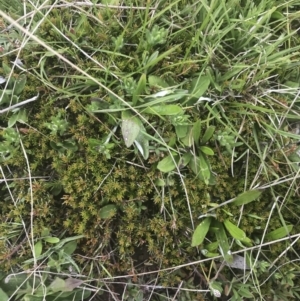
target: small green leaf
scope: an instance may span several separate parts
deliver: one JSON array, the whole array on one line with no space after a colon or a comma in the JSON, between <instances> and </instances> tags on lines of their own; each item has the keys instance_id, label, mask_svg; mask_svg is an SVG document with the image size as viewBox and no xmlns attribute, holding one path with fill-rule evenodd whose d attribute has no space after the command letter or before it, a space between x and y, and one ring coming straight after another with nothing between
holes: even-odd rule
<instances>
[{"instance_id":1,"label":"small green leaf","mask_svg":"<svg viewBox=\"0 0 300 301\"><path fill-rule=\"evenodd\" d=\"M189 126L187 125L179 125L175 126L175 129L176 135L179 139L182 138L186 137L189 129Z\"/></svg>"},{"instance_id":2,"label":"small green leaf","mask_svg":"<svg viewBox=\"0 0 300 301\"><path fill-rule=\"evenodd\" d=\"M65 253L69 255L73 254L74 250L75 251L77 246L77 242L74 240L75 241L71 241L65 244L63 248Z\"/></svg>"},{"instance_id":3,"label":"small green leaf","mask_svg":"<svg viewBox=\"0 0 300 301\"><path fill-rule=\"evenodd\" d=\"M150 86L165 88L166 88L170 86L160 77L152 75L149 75L148 77L148 81Z\"/></svg>"},{"instance_id":4,"label":"small green leaf","mask_svg":"<svg viewBox=\"0 0 300 301\"><path fill-rule=\"evenodd\" d=\"M190 126L186 126L188 127L187 134L182 138L180 140L184 145L188 147L192 147L194 142L193 140L192 133L192 127Z\"/></svg>"},{"instance_id":5,"label":"small green leaf","mask_svg":"<svg viewBox=\"0 0 300 301\"><path fill-rule=\"evenodd\" d=\"M224 224L227 230L233 238L234 238L238 240L242 240L241 241L246 238L246 235L244 231L232 223L227 219L224 222Z\"/></svg>"},{"instance_id":6,"label":"small green leaf","mask_svg":"<svg viewBox=\"0 0 300 301\"><path fill-rule=\"evenodd\" d=\"M206 130L201 140L201 144L206 144L204 143L208 142L209 138L210 140L213 135L215 130L215 126L209 126Z\"/></svg>"},{"instance_id":7,"label":"small green leaf","mask_svg":"<svg viewBox=\"0 0 300 301\"><path fill-rule=\"evenodd\" d=\"M284 20L285 17L284 16L280 11L277 10L275 11L271 14L271 18L273 19L280 20Z\"/></svg>"},{"instance_id":8,"label":"small green leaf","mask_svg":"<svg viewBox=\"0 0 300 301\"><path fill-rule=\"evenodd\" d=\"M214 151L209 147L205 146L200 146L200 149L204 154L212 156L213 154L214 156Z\"/></svg>"},{"instance_id":9,"label":"small green leaf","mask_svg":"<svg viewBox=\"0 0 300 301\"><path fill-rule=\"evenodd\" d=\"M17 79L15 83L14 91L14 95L20 95L24 88L26 83L26 79L27 79L25 74L21 74L23 75L20 75Z\"/></svg>"},{"instance_id":10,"label":"small green leaf","mask_svg":"<svg viewBox=\"0 0 300 301\"><path fill-rule=\"evenodd\" d=\"M190 94L191 94L191 98L195 98L199 99L207 90L210 84L210 78L207 76L201 74L198 78L193 79L191 84L192 88Z\"/></svg>"},{"instance_id":11,"label":"small green leaf","mask_svg":"<svg viewBox=\"0 0 300 301\"><path fill-rule=\"evenodd\" d=\"M2 67L5 74L5 75L9 75L11 71L10 65L9 67L3 60L2 65Z\"/></svg>"},{"instance_id":12,"label":"small green leaf","mask_svg":"<svg viewBox=\"0 0 300 301\"><path fill-rule=\"evenodd\" d=\"M246 236L245 232L238 227L232 223L227 219L224 222L224 224L227 230L233 238L240 240L243 240Z\"/></svg>"},{"instance_id":13,"label":"small green leaf","mask_svg":"<svg viewBox=\"0 0 300 301\"><path fill-rule=\"evenodd\" d=\"M206 155L202 154L201 156L201 160L199 157L192 157L189 162L189 166L198 178L203 181L208 185L214 185L216 184L216 180L213 174L210 170L210 165L208 161L203 157Z\"/></svg>"},{"instance_id":14,"label":"small green leaf","mask_svg":"<svg viewBox=\"0 0 300 301\"><path fill-rule=\"evenodd\" d=\"M34 246L34 253L35 257L37 257L41 255L42 253L42 242L40 239Z\"/></svg>"},{"instance_id":15,"label":"small green leaf","mask_svg":"<svg viewBox=\"0 0 300 301\"><path fill-rule=\"evenodd\" d=\"M145 160L147 160L149 156L149 141L147 137L140 131L140 132L136 138L134 142L139 151L142 155Z\"/></svg>"},{"instance_id":16,"label":"small green leaf","mask_svg":"<svg viewBox=\"0 0 300 301\"><path fill-rule=\"evenodd\" d=\"M199 164L199 158L197 157L193 157L190 161L189 165L192 170L196 176L198 176L200 171Z\"/></svg>"},{"instance_id":17,"label":"small green leaf","mask_svg":"<svg viewBox=\"0 0 300 301\"><path fill-rule=\"evenodd\" d=\"M238 206L250 203L250 202L254 201L261 195L262 191L258 190L250 190L245 192L244 192L237 196L235 200L234 199L233 204Z\"/></svg>"},{"instance_id":18,"label":"small green leaf","mask_svg":"<svg viewBox=\"0 0 300 301\"><path fill-rule=\"evenodd\" d=\"M136 105L140 96L144 91L146 86L146 75L147 74L143 73L140 78L136 88L133 94L132 98L132 102L134 106Z\"/></svg>"},{"instance_id":19,"label":"small green leaf","mask_svg":"<svg viewBox=\"0 0 300 301\"><path fill-rule=\"evenodd\" d=\"M186 166L189 163L193 156L189 151L188 153L184 153L180 159L179 163L179 167L181 168Z\"/></svg>"},{"instance_id":20,"label":"small green leaf","mask_svg":"<svg viewBox=\"0 0 300 301\"><path fill-rule=\"evenodd\" d=\"M155 186L156 185L160 187L162 187L166 186L166 183L164 179L159 178L159 180L158 178L155 182Z\"/></svg>"},{"instance_id":21,"label":"small green leaf","mask_svg":"<svg viewBox=\"0 0 300 301\"><path fill-rule=\"evenodd\" d=\"M250 290L245 287L244 288L242 287L240 288L239 289L239 294L240 296L248 299L248 298L253 299L254 297L250 291Z\"/></svg>"},{"instance_id":22,"label":"small green leaf","mask_svg":"<svg viewBox=\"0 0 300 301\"><path fill-rule=\"evenodd\" d=\"M213 252L213 251L217 250L218 246L219 246L219 242L217 241L210 243L205 246L205 247L209 252Z\"/></svg>"},{"instance_id":23,"label":"small green leaf","mask_svg":"<svg viewBox=\"0 0 300 301\"><path fill-rule=\"evenodd\" d=\"M8 123L8 127L10 128L14 126L18 119L18 115L19 114L15 113L9 118Z\"/></svg>"},{"instance_id":24,"label":"small green leaf","mask_svg":"<svg viewBox=\"0 0 300 301\"><path fill-rule=\"evenodd\" d=\"M16 112L9 118L8 123L8 127L10 127L14 126L17 121L22 123L27 122L28 119L27 116L26 110L22 109L17 112Z\"/></svg>"},{"instance_id":25,"label":"small green leaf","mask_svg":"<svg viewBox=\"0 0 300 301\"><path fill-rule=\"evenodd\" d=\"M20 109L18 113L18 122L22 123L26 123L28 120L27 111L24 109Z\"/></svg>"},{"instance_id":26,"label":"small green leaf","mask_svg":"<svg viewBox=\"0 0 300 301\"><path fill-rule=\"evenodd\" d=\"M66 286L65 282L66 281L58 277L56 277L54 281L50 284L49 288L54 292L65 291Z\"/></svg>"},{"instance_id":27,"label":"small green leaf","mask_svg":"<svg viewBox=\"0 0 300 301\"><path fill-rule=\"evenodd\" d=\"M192 238L192 246L197 246L201 244L204 240L207 233L209 229L212 218L210 217L206 217L197 227L194 232Z\"/></svg>"},{"instance_id":28,"label":"small green leaf","mask_svg":"<svg viewBox=\"0 0 300 301\"><path fill-rule=\"evenodd\" d=\"M103 207L99 210L99 215L102 219L106 219L112 217L116 211L117 209L116 205L112 204L109 204Z\"/></svg>"},{"instance_id":29,"label":"small green leaf","mask_svg":"<svg viewBox=\"0 0 300 301\"><path fill-rule=\"evenodd\" d=\"M140 123L138 118L137 117L133 117L128 111L123 111L122 114L122 123L121 127L122 133L126 147L130 147L134 142L138 135L140 131Z\"/></svg>"},{"instance_id":30,"label":"small green leaf","mask_svg":"<svg viewBox=\"0 0 300 301\"><path fill-rule=\"evenodd\" d=\"M201 123L200 119L194 123L192 128L192 132L195 145L199 145L199 141L201 133Z\"/></svg>"},{"instance_id":31,"label":"small green leaf","mask_svg":"<svg viewBox=\"0 0 300 301\"><path fill-rule=\"evenodd\" d=\"M7 294L1 289L3 288L0 288L0 300L3 301L7 301L12 299L10 298L9 298Z\"/></svg>"},{"instance_id":32,"label":"small green leaf","mask_svg":"<svg viewBox=\"0 0 300 301\"><path fill-rule=\"evenodd\" d=\"M266 234L265 238L269 240L275 240L280 239L286 236L290 233L293 228L293 225L288 225L285 227L281 227L267 234Z\"/></svg>"},{"instance_id":33,"label":"small green leaf","mask_svg":"<svg viewBox=\"0 0 300 301\"><path fill-rule=\"evenodd\" d=\"M201 249L201 252L204 256L208 258L212 258L216 257L220 255L219 253L211 252L210 253L207 249L203 249L202 251Z\"/></svg>"},{"instance_id":34,"label":"small green leaf","mask_svg":"<svg viewBox=\"0 0 300 301\"><path fill-rule=\"evenodd\" d=\"M155 106L147 107L144 111L143 109L143 113L146 113L160 116L164 116L179 115L183 114L183 111L181 107L177 105L157 105Z\"/></svg>"},{"instance_id":35,"label":"small green leaf","mask_svg":"<svg viewBox=\"0 0 300 301\"><path fill-rule=\"evenodd\" d=\"M216 281L213 281L209 283L209 287L211 291L211 292L215 297L220 298L223 290L222 284L221 283Z\"/></svg>"},{"instance_id":36,"label":"small green leaf","mask_svg":"<svg viewBox=\"0 0 300 301\"><path fill-rule=\"evenodd\" d=\"M49 236L50 232L48 228L44 227L43 228L41 234L42 237L47 236Z\"/></svg>"},{"instance_id":37,"label":"small green leaf","mask_svg":"<svg viewBox=\"0 0 300 301\"><path fill-rule=\"evenodd\" d=\"M214 231L218 242L219 242L219 247L222 254L222 255L227 263L232 263L233 261L233 257L231 253L230 248L228 241L228 238L225 231L223 224L216 220L214 220L214 222L213 226L216 227L216 230Z\"/></svg>"},{"instance_id":38,"label":"small green leaf","mask_svg":"<svg viewBox=\"0 0 300 301\"><path fill-rule=\"evenodd\" d=\"M178 155L174 155L173 157L173 158L170 155L163 159L158 163L157 168L161 171L166 173L169 172L173 171L176 167L175 163L178 161Z\"/></svg>"},{"instance_id":39,"label":"small green leaf","mask_svg":"<svg viewBox=\"0 0 300 301\"><path fill-rule=\"evenodd\" d=\"M200 169L200 173L203 178L204 181L206 185L208 185L211 174L208 162L207 161L204 154L199 154L199 161Z\"/></svg>"},{"instance_id":40,"label":"small green leaf","mask_svg":"<svg viewBox=\"0 0 300 301\"><path fill-rule=\"evenodd\" d=\"M6 104L10 102L11 98L11 94L10 92L12 91L5 90L4 91L0 91L0 104Z\"/></svg>"},{"instance_id":41,"label":"small green leaf","mask_svg":"<svg viewBox=\"0 0 300 301\"><path fill-rule=\"evenodd\" d=\"M44 237L43 240L49 243L55 244L61 241L60 240L60 239L56 237L52 237L48 236L49 237Z\"/></svg>"}]
</instances>

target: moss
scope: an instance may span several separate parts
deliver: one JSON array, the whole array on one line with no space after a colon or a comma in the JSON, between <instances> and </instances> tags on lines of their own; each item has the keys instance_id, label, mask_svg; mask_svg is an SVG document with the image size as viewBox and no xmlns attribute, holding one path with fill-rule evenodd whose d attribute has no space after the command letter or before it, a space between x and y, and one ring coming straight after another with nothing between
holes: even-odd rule
<instances>
[{"instance_id":1,"label":"moss","mask_svg":"<svg viewBox=\"0 0 300 301\"><path fill-rule=\"evenodd\" d=\"M219 106L186 109L191 121L207 120L213 109L216 114L213 124L221 132L226 130L223 123L229 120L245 140L245 144L236 148L238 157L234 158L213 139L206 144L214 150L214 156L209 157L211 168L216 176L216 184L210 187L193 174L188 166L182 170L184 184L175 173L170 182L163 189L155 186L156 180L165 177L155 168L166 152L151 153L147 161L143 161L132 148L125 148L119 128L110 138L115 147L110 151L110 158L92 148L89 144L89 139L104 140L121 118L121 113L95 114L88 113L85 109L95 95L109 104L117 107L122 105L104 89L84 79L54 56L45 56L44 49L37 45L31 44L30 48L22 50L22 56L27 66L41 66L35 70L43 74L43 81L29 72L26 86L21 96L25 99L32 97L39 91L40 95L39 101L25 107L29 114L30 126L22 125L21 138L29 159L32 176L47 177L43 180L34 180L33 187L34 213L34 230L37 236L41 235L41 230L45 225L54 233L66 232L68 236L84 234L85 238L80 241L78 253L90 257L102 256L101 262L112 275L127 273L135 264L137 273L151 270L158 267L162 269L200 259L197 249L191 247L192 220L196 226L199 222L198 216L204 214L216 204L220 204L235 197L245 190L245 181L263 184L277 179L274 174L261 174L257 179L257 172L262 163L258 155L258 147L253 137L253 128L263 122L268 122L268 116L251 112L245 117L240 129L241 111L229 101ZM124 29L119 10L98 10L96 13L103 23L71 13L68 9L53 9L50 13L50 19L39 27L39 36L50 43L57 42L52 46L69 59L127 101L131 101L131 95L127 95L122 80L128 78L138 81L142 72L159 76L177 84L183 79L193 77L200 67L194 60L197 56L197 50L191 52L191 59L184 59L186 49L191 46L190 41L195 34L193 30L172 36L165 44L157 45L150 51L141 40L145 39L145 34L141 28L142 20L146 15L142 15L135 25ZM266 189L259 200L244 207L244 214L239 226L251 238L260 237L266 226L274 196L283 197L292 181L272 189ZM31 198L28 181L15 181L14 191L20 200L16 206L4 203L1 207L2 216L20 222L20 215L28 223L31 210ZM18 152L5 162L10 168L15 178L28 177L25 157ZM289 209L283 206L280 213L287 223L295 224L294 233L299 233L298 219L290 211L298 212L297 195L289 198ZM165 140L169 141L174 134L174 128L169 120L163 121L157 117L149 116L148 121L155 126ZM161 55L176 45L180 46L147 71L143 70L143 55L147 50L149 55L158 50ZM217 220L222 222L229 217L228 211L234 224L240 215L240 207L229 204L215 210ZM62 35L57 33L51 23L61 29L85 51L93 53L93 57L103 68L91 62L77 49L71 48ZM52 134L45 124L60 114L68 125L65 132ZM279 162L284 162L282 153L274 153L266 157L265 166L274 166L274 160L285 175L290 169ZM12 264L20 263L31 254L30 246L24 246L24 254L10 263L2 262L1 267L7 271ZM180 276L161 272L161 282L167 286L178 284ZM269 252L270 261L274 259L286 248L284 242L263 250ZM110 218L101 218L99 212L105 205L113 204L117 210ZM121 53L116 53L112 37L123 35L126 43ZM53 146L63 142L70 138L77 148L59 150ZM280 218L274 215L267 227L269 232L282 226ZM254 151L246 164L242 158L236 160L251 147ZM268 142L265 133L258 131L258 141ZM0 245L1 257L7 255L8 250ZM178 3L184 16L185 1ZM249 100L245 88L243 92L245 105ZM111 68L116 75L109 74L104 68ZM74 25L71 29L67 26L72 18ZM190 83L185 83L182 88L188 90ZM224 84L223 89L230 88L230 82ZM9 116L1 118L1 122L6 123ZM152 129L147 128L149 135L155 135ZM283 104L289 99L277 99ZM151 141L153 148L161 146ZM234 176L230 173L232 164L234 168ZM209 233L208 238L213 240L215 236ZM83 263L83 259L78 256L77 261ZM249 215L256 215L262 219L253 218ZM153 266L142 265L145 261ZM116 17L116 22L107 22ZM203 132L208 125L203 123ZM178 142L175 147L182 148ZM191 207L191 216L187 206Z\"/></svg>"}]
</instances>

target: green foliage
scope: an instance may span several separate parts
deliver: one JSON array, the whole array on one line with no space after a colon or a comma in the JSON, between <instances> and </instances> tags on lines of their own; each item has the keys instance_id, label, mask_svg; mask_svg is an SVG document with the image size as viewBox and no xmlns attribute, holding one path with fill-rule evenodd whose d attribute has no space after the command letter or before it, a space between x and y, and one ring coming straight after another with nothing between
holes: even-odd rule
<instances>
[{"instance_id":1,"label":"green foliage","mask_svg":"<svg viewBox=\"0 0 300 301\"><path fill-rule=\"evenodd\" d=\"M71 277L67 278L57 277L53 278L51 275L54 272L67 272L67 264L69 268L73 266L79 273L78 267L71 256L77 247L76 239L81 238L81 236L66 238L61 240L56 237L49 236L49 230L44 228L42 233L44 236L35 243L33 258L28 260L23 263L24 271L14 274L7 274L2 273L0 284L0 294L3 300L9 300L9 296L16 295L15 300L44 300L46 296L47 300L66 300L66 298L72 298L72 300L81 300L90 296L91 292L83 288L78 288L83 284L82 280ZM31 273L27 276L25 270L29 263L35 260L39 262L43 259L47 259L43 261L46 267L47 268L37 274ZM49 248L43 253L43 246L48 243L55 245ZM52 272L52 273L45 273L45 271Z\"/></svg>"},{"instance_id":2,"label":"green foliage","mask_svg":"<svg viewBox=\"0 0 300 301\"><path fill-rule=\"evenodd\" d=\"M47 128L51 130L51 134L53 135L60 134L58 135L63 135L66 131L68 127L68 123L66 120L62 118L61 113L58 113L56 116L52 116L51 118L51 122L43 124L47 127Z\"/></svg>"},{"instance_id":3,"label":"green foliage","mask_svg":"<svg viewBox=\"0 0 300 301\"><path fill-rule=\"evenodd\" d=\"M94 6L56 6L38 9L27 2L21 5L14 0L9 7L0 0L1 11L10 11L11 16L23 25L24 11L31 19L28 30L54 50L46 49L32 38L28 40L21 27L9 27L5 18L0 20L5 30L0 33L2 63L0 91L0 110L9 109L7 114L0 114L1 132L0 159L5 167L2 172L1 193L1 268L4 272L17 267L21 270L7 288L3 275L0 295L4 301L20 286L18 298L40 300L44 296L57 300L82 298L83 282L61 276L69 265L79 274L94 279L132 273L132 282L122 293L123 300L143 300L148 292L135 283L135 274L183 265L200 260L199 267L187 266L178 273L159 273L157 285L177 288L180 283L196 290L210 290L212 298L226 295L235 301L244 298L297 297L299 266L286 263L298 257L299 243L281 255L289 247L283 242L274 244L277 240L299 232L298 167L292 159L295 149L286 148L298 142L298 135L290 131L290 123L298 119L297 86L299 79L299 45L296 2L280 5L274 1L212 1L208 4L188 1L130 2L127 9L117 1L96 2ZM12 246L19 244L22 232L6 225L6 220L32 229L34 244L29 240L22 244L21 256L11 256ZM56 278L42 275L34 288L33 275L25 279L24 269L36 268L35 261L45 264L45 271L59 274ZM243 251L250 246L253 259L248 253L244 255L253 275L246 269L236 272L233 251ZM204 300L204 296L188 291L177 289L181 300ZM40 98L32 105L28 104L23 108L8 109L38 94ZM223 267L215 268L219 254L225 261ZM158 294L157 298L168 300L170 295ZM156 277L149 273L149 284ZM75 247L72 240L82 238ZM197 226L199 215L205 219ZM267 265L262 257L275 264ZM23 65L15 63L17 55ZM21 49L16 40L24 42ZM204 256L211 260L202 262ZM272 246L264 245L267 240ZM286 86L294 89L283 90Z\"/></svg>"}]
</instances>

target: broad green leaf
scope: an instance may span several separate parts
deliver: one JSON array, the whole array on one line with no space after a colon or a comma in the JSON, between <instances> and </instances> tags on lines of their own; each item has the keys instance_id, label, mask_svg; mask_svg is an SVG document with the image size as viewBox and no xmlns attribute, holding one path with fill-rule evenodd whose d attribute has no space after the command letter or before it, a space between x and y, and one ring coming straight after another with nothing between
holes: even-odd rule
<instances>
[{"instance_id":1,"label":"broad green leaf","mask_svg":"<svg viewBox=\"0 0 300 301\"><path fill-rule=\"evenodd\" d=\"M18 113L14 113L9 119L8 122L8 126L9 128L13 127L18 120Z\"/></svg>"},{"instance_id":2,"label":"broad green leaf","mask_svg":"<svg viewBox=\"0 0 300 301\"><path fill-rule=\"evenodd\" d=\"M71 241L67 243L66 243L63 248L65 253L69 255L74 254L72 253L76 250L77 244L77 242L75 241Z\"/></svg>"},{"instance_id":3,"label":"broad green leaf","mask_svg":"<svg viewBox=\"0 0 300 301\"><path fill-rule=\"evenodd\" d=\"M56 277L54 281L50 284L49 288L54 292L65 291L66 287L65 280L61 279L63 278Z\"/></svg>"},{"instance_id":4,"label":"broad green leaf","mask_svg":"<svg viewBox=\"0 0 300 301\"><path fill-rule=\"evenodd\" d=\"M26 110L22 109L17 112L16 112L9 118L8 123L8 127L10 127L14 126L17 121L22 123L27 122L28 119Z\"/></svg>"},{"instance_id":5,"label":"broad green leaf","mask_svg":"<svg viewBox=\"0 0 300 301\"><path fill-rule=\"evenodd\" d=\"M192 238L192 246L197 246L201 244L204 240L207 233L209 229L210 224L212 219L211 217L206 217L197 227L194 232Z\"/></svg>"},{"instance_id":6,"label":"broad green leaf","mask_svg":"<svg viewBox=\"0 0 300 301\"><path fill-rule=\"evenodd\" d=\"M28 277L28 275L24 274L12 274L8 277L3 278L0 283L1 288L5 291L5 293L11 296L15 294L16 290L23 290L25 291L28 286L33 285L33 280L32 282L33 277ZM35 285L39 285L41 281L38 277L35 277L36 283L35 281Z\"/></svg>"},{"instance_id":7,"label":"broad green leaf","mask_svg":"<svg viewBox=\"0 0 300 301\"><path fill-rule=\"evenodd\" d=\"M164 179L159 178L159 179L156 180L155 183L156 186L162 187L166 186L166 183Z\"/></svg>"},{"instance_id":8,"label":"broad green leaf","mask_svg":"<svg viewBox=\"0 0 300 301\"><path fill-rule=\"evenodd\" d=\"M157 168L161 171L167 173L165 172L170 172L174 170L176 167L176 166L174 162L175 159L176 164L177 162L179 157L177 156L179 155L175 155L174 154L173 159L170 155L163 159L158 163Z\"/></svg>"},{"instance_id":9,"label":"broad green leaf","mask_svg":"<svg viewBox=\"0 0 300 301\"><path fill-rule=\"evenodd\" d=\"M267 234L266 234L265 238L269 240L275 240L280 239L286 236L290 233L293 228L293 225L288 225L285 227L281 227Z\"/></svg>"},{"instance_id":10,"label":"broad green leaf","mask_svg":"<svg viewBox=\"0 0 300 301\"><path fill-rule=\"evenodd\" d=\"M279 11L278 10L274 11L271 15L271 18L274 19L280 20L284 20L285 16Z\"/></svg>"},{"instance_id":11,"label":"broad green leaf","mask_svg":"<svg viewBox=\"0 0 300 301\"><path fill-rule=\"evenodd\" d=\"M199 154L199 160L200 170L200 174L201 174L206 185L208 185L211 174L209 166L206 160L205 155L201 154Z\"/></svg>"},{"instance_id":12,"label":"broad green leaf","mask_svg":"<svg viewBox=\"0 0 300 301\"><path fill-rule=\"evenodd\" d=\"M164 88L166 88L170 86L160 77L153 75L149 75L148 78L149 85L152 86Z\"/></svg>"},{"instance_id":13,"label":"broad green leaf","mask_svg":"<svg viewBox=\"0 0 300 301\"><path fill-rule=\"evenodd\" d=\"M210 169L210 165L208 161L204 158L204 154L202 154L201 156L201 160L199 157L192 157L189 163L189 166L198 178L203 181L208 185L214 185L216 184L216 180L214 175L211 173Z\"/></svg>"},{"instance_id":14,"label":"broad green leaf","mask_svg":"<svg viewBox=\"0 0 300 301\"><path fill-rule=\"evenodd\" d=\"M146 86L146 75L147 74L143 73L140 78L136 88L133 94L132 98L132 102L134 106L136 105L140 96L144 91Z\"/></svg>"},{"instance_id":15,"label":"broad green leaf","mask_svg":"<svg viewBox=\"0 0 300 301\"><path fill-rule=\"evenodd\" d=\"M188 128L187 134L182 138L180 140L184 145L188 147L192 147L194 142L193 140L192 133L192 128L191 126L187 126Z\"/></svg>"},{"instance_id":16,"label":"broad green leaf","mask_svg":"<svg viewBox=\"0 0 300 301\"><path fill-rule=\"evenodd\" d=\"M149 156L149 141L147 137L140 131L140 132L136 138L134 142L139 151L145 160L147 160Z\"/></svg>"},{"instance_id":17,"label":"broad green leaf","mask_svg":"<svg viewBox=\"0 0 300 301\"><path fill-rule=\"evenodd\" d=\"M205 246L205 247L209 252L213 252L213 251L217 250L217 249L219 245L218 241L216 241L211 243L210 243Z\"/></svg>"},{"instance_id":18,"label":"broad green leaf","mask_svg":"<svg viewBox=\"0 0 300 301\"><path fill-rule=\"evenodd\" d=\"M42 253L42 242L40 239L34 246L34 256L37 257L41 255Z\"/></svg>"},{"instance_id":19,"label":"broad green leaf","mask_svg":"<svg viewBox=\"0 0 300 301\"><path fill-rule=\"evenodd\" d=\"M294 89L299 89L299 82L287 81L285 83L284 81L284 86L288 86L286 87Z\"/></svg>"},{"instance_id":20,"label":"broad green leaf","mask_svg":"<svg viewBox=\"0 0 300 301\"><path fill-rule=\"evenodd\" d=\"M156 51L154 52L153 52L149 58L147 60L146 65L149 64L157 58L159 53L160 52ZM145 51L144 53L146 53Z\"/></svg>"},{"instance_id":21,"label":"broad green leaf","mask_svg":"<svg viewBox=\"0 0 300 301\"><path fill-rule=\"evenodd\" d=\"M2 301L6 301L10 300L10 299L6 293L1 289L3 288L0 288L0 300Z\"/></svg>"},{"instance_id":22,"label":"broad green leaf","mask_svg":"<svg viewBox=\"0 0 300 301\"><path fill-rule=\"evenodd\" d=\"M241 287L240 289L239 287L239 294L240 296L248 299L249 298L253 299L254 297L250 291L250 290L245 287Z\"/></svg>"},{"instance_id":23,"label":"broad green leaf","mask_svg":"<svg viewBox=\"0 0 300 301\"><path fill-rule=\"evenodd\" d=\"M2 65L2 67L5 74L5 75L9 75L11 71L11 69L9 65L7 65L3 60Z\"/></svg>"},{"instance_id":24,"label":"broad green leaf","mask_svg":"<svg viewBox=\"0 0 300 301\"><path fill-rule=\"evenodd\" d=\"M116 211L117 209L116 205L112 204L107 204L109 205L106 205L99 210L99 215L102 219L106 219L112 217Z\"/></svg>"},{"instance_id":25,"label":"broad green leaf","mask_svg":"<svg viewBox=\"0 0 300 301\"><path fill-rule=\"evenodd\" d=\"M175 126L175 128L176 136L180 139L186 137L189 129L189 126L187 125L177 125L179 126Z\"/></svg>"},{"instance_id":26,"label":"broad green leaf","mask_svg":"<svg viewBox=\"0 0 300 301\"><path fill-rule=\"evenodd\" d=\"M200 149L204 154L212 156L213 154L214 156L214 151L209 147L205 146L200 146Z\"/></svg>"},{"instance_id":27,"label":"broad green leaf","mask_svg":"<svg viewBox=\"0 0 300 301\"><path fill-rule=\"evenodd\" d=\"M123 111L122 114L122 123L121 127L122 133L126 147L130 147L134 142L138 135L140 131L140 122L138 118L131 115L132 114L128 111Z\"/></svg>"},{"instance_id":28,"label":"broad green leaf","mask_svg":"<svg viewBox=\"0 0 300 301\"><path fill-rule=\"evenodd\" d=\"M177 105L167 105L161 104L163 105L159 105L148 107L144 110L143 109L143 113L146 113L160 116L164 116L179 115L183 114L183 111L181 107Z\"/></svg>"},{"instance_id":29,"label":"broad green leaf","mask_svg":"<svg viewBox=\"0 0 300 301\"><path fill-rule=\"evenodd\" d=\"M179 164L179 168L186 166L190 161L192 159L193 155L189 152L188 153L184 153L180 159Z\"/></svg>"},{"instance_id":30,"label":"broad green leaf","mask_svg":"<svg viewBox=\"0 0 300 301\"><path fill-rule=\"evenodd\" d=\"M210 79L209 77L204 75L201 75L197 78L193 79L191 84L192 88L190 94L191 94L191 98L195 98L199 99L207 90L210 84Z\"/></svg>"},{"instance_id":31,"label":"broad green leaf","mask_svg":"<svg viewBox=\"0 0 300 301\"><path fill-rule=\"evenodd\" d=\"M27 111L25 109L21 109L20 111L19 109L18 120L20 123L26 123L28 120Z\"/></svg>"},{"instance_id":32,"label":"broad green leaf","mask_svg":"<svg viewBox=\"0 0 300 301\"><path fill-rule=\"evenodd\" d=\"M198 157L193 157L190 161L189 165L192 170L196 176L198 176L200 172L200 168L199 159Z\"/></svg>"},{"instance_id":33,"label":"broad green leaf","mask_svg":"<svg viewBox=\"0 0 300 301\"><path fill-rule=\"evenodd\" d=\"M139 133L134 142L137 148L142 155L145 160L147 160L149 156L149 136L147 133L145 128L142 123L140 119L136 118L136 120L140 128L140 129Z\"/></svg>"},{"instance_id":34,"label":"broad green leaf","mask_svg":"<svg viewBox=\"0 0 300 301\"><path fill-rule=\"evenodd\" d=\"M218 243L219 241L219 247L222 255L227 263L232 263L233 261L233 257L231 253L230 248L228 241L228 238L225 231L223 224L218 221L214 220L214 222L213 226L217 228L215 231L214 230Z\"/></svg>"},{"instance_id":35,"label":"broad green leaf","mask_svg":"<svg viewBox=\"0 0 300 301\"><path fill-rule=\"evenodd\" d=\"M246 238L246 235L244 231L232 223L227 219L224 222L224 226L225 226L227 230L233 238L240 240L244 240L242 239Z\"/></svg>"},{"instance_id":36,"label":"broad green leaf","mask_svg":"<svg viewBox=\"0 0 300 301\"><path fill-rule=\"evenodd\" d=\"M233 204L238 206L241 205L247 204L253 201L254 201L261 195L262 191L258 190L251 190L244 192L237 196L235 200L234 199Z\"/></svg>"},{"instance_id":37,"label":"broad green leaf","mask_svg":"<svg viewBox=\"0 0 300 301\"><path fill-rule=\"evenodd\" d=\"M251 241L248 237L247 239L245 232L241 229L232 223L227 219L224 222L224 226L225 226L227 230L233 238L238 240L246 244L248 245L246 246L252 245Z\"/></svg>"},{"instance_id":38,"label":"broad green leaf","mask_svg":"<svg viewBox=\"0 0 300 301\"><path fill-rule=\"evenodd\" d=\"M50 232L48 228L44 227L43 228L41 234L42 237L47 236L49 236Z\"/></svg>"},{"instance_id":39,"label":"broad green leaf","mask_svg":"<svg viewBox=\"0 0 300 301\"><path fill-rule=\"evenodd\" d=\"M20 95L24 88L26 83L26 79L27 79L25 74L23 74L19 76L15 82L14 93L14 95Z\"/></svg>"},{"instance_id":40,"label":"broad green leaf","mask_svg":"<svg viewBox=\"0 0 300 301\"><path fill-rule=\"evenodd\" d=\"M201 133L201 123L200 119L193 124L192 132L195 145L199 145L199 141Z\"/></svg>"},{"instance_id":41,"label":"broad green leaf","mask_svg":"<svg viewBox=\"0 0 300 301\"><path fill-rule=\"evenodd\" d=\"M215 126L209 126L206 130L201 140L201 144L204 144L210 140L213 135L215 130Z\"/></svg>"},{"instance_id":42,"label":"broad green leaf","mask_svg":"<svg viewBox=\"0 0 300 301\"><path fill-rule=\"evenodd\" d=\"M49 243L56 244L61 241L60 240L60 239L56 237L52 237L48 236L50 237L44 237L43 240Z\"/></svg>"},{"instance_id":43,"label":"broad green leaf","mask_svg":"<svg viewBox=\"0 0 300 301\"><path fill-rule=\"evenodd\" d=\"M0 104L6 104L10 102L11 98L11 92L13 91L3 90L5 91L0 91Z\"/></svg>"},{"instance_id":44,"label":"broad green leaf","mask_svg":"<svg viewBox=\"0 0 300 301\"><path fill-rule=\"evenodd\" d=\"M216 281L212 281L209 283L209 287L212 293L215 297L220 298L223 291L223 288L221 283Z\"/></svg>"}]
</instances>

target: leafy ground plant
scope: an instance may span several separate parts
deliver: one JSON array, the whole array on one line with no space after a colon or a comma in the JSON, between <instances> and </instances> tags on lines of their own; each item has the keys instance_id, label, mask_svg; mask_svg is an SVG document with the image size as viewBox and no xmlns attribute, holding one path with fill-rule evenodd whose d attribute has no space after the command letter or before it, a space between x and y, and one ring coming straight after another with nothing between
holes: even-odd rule
<instances>
[{"instance_id":1,"label":"leafy ground plant","mask_svg":"<svg viewBox=\"0 0 300 301\"><path fill-rule=\"evenodd\" d=\"M219 298L231 300L299 300L299 204L299 67L298 2L293 0L283 3L275 0L253 1L228 0L224 1L130 1L125 4L117 0L97 1L10 1L0 0L0 68L1 238L0 251L2 300L65 300L109 300L213 300Z\"/></svg>"}]
</instances>

